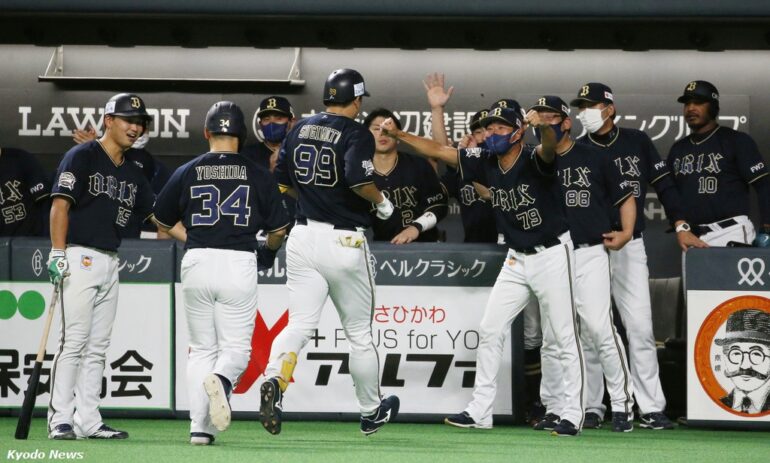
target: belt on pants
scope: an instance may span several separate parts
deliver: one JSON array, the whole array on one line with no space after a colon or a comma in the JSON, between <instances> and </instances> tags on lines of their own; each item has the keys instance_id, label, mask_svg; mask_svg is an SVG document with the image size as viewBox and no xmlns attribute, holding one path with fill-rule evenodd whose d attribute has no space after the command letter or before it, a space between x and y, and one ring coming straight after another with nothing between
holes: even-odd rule
<instances>
[{"instance_id":1,"label":"belt on pants","mask_svg":"<svg viewBox=\"0 0 770 463\"><path fill-rule=\"evenodd\" d=\"M557 238L553 238L547 240L540 245L530 247L518 248L511 248L517 252L526 255L530 255L535 254L544 250L552 247L561 244L561 241Z\"/></svg>"},{"instance_id":2,"label":"belt on pants","mask_svg":"<svg viewBox=\"0 0 770 463\"><path fill-rule=\"evenodd\" d=\"M714 222L710 224L700 224L693 227L695 234L699 236L713 231L717 231L725 228L733 226L739 223L733 218L729 218L720 221Z\"/></svg>"},{"instance_id":3,"label":"belt on pants","mask_svg":"<svg viewBox=\"0 0 770 463\"><path fill-rule=\"evenodd\" d=\"M333 225L333 228L337 230L356 231L358 231L357 227L347 226ZM296 220L296 224L299 225L308 225L308 223L307 218L297 218Z\"/></svg>"},{"instance_id":4,"label":"belt on pants","mask_svg":"<svg viewBox=\"0 0 770 463\"><path fill-rule=\"evenodd\" d=\"M586 248L598 245L603 243L603 239L598 239L600 240L595 240L587 242L581 243L575 245L576 248Z\"/></svg>"}]
</instances>

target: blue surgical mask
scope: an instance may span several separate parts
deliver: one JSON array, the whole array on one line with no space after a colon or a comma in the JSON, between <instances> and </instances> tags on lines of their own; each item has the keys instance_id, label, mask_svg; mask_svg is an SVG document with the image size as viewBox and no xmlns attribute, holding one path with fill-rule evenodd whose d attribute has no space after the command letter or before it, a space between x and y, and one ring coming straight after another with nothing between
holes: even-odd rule
<instances>
[{"instance_id":1,"label":"blue surgical mask","mask_svg":"<svg viewBox=\"0 0 770 463\"><path fill-rule=\"evenodd\" d=\"M561 123L557 123L559 124L552 124L550 125L553 129L555 133L556 137L556 142L558 143L562 138L564 134L564 133L561 128ZM541 132L539 128L535 128L534 130L536 136L539 141L541 141Z\"/></svg>"},{"instance_id":2,"label":"blue surgical mask","mask_svg":"<svg viewBox=\"0 0 770 463\"><path fill-rule=\"evenodd\" d=\"M287 131L288 123L269 123L261 126L261 130L265 140L272 143L277 143L282 142L286 135Z\"/></svg>"},{"instance_id":3,"label":"blue surgical mask","mask_svg":"<svg viewBox=\"0 0 770 463\"><path fill-rule=\"evenodd\" d=\"M517 131L507 135L502 135L494 134L489 136L485 139L485 143L490 152L498 156L502 156L522 140L520 138L514 142L510 142L510 140L516 133Z\"/></svg>"}]
</instances>

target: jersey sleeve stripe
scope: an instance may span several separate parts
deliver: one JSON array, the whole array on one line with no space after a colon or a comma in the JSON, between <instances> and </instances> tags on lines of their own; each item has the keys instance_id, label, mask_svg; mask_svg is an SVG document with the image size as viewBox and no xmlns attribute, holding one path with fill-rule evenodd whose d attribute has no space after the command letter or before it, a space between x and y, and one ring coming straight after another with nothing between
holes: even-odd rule
<instances>
[{"instance_id":1,"label":"jersey sleeve stripe","mask_svg":"<svg viewBox=\"0 0 770 463\"><path fill-rule=\"evenodd\" d=\"M352 185L349 188L353 189L361 186L369 184L373 184L375 182L372 180L364 182L358 184Z\"/></svg>"},{"instance_id":2,"label":"jersey sleeve stripe","mask_svg":"<svg viewBox=\"0 0 770 463\"><path fill-rule=\"evenodd\" d=\"M768 172L765 172L761 174L748 181L749 184L751 184L760 179L768 175Z\"/></svg>"},{"instance_id":3,"label":"jersey sleeve stripe","mask_svg":"<svg viewBox=\"0 0 770 463\"><path fill-rule=\"evenodd\" d=\"M174 227L172 226L174 225L169 225L160 220L159 220L157 216L154 216L154 220L159 224L164 227L169 229Z\"/></svg>"},{"instance_id":4,"label":"jersey sleeve stripe","mask_svg":"<svg viewBox=\"0 0 770 463\"><path fill-rule=\"evenodd\" d=\"M76 204L77 202L75 198L71 196L64 193L58 192L54 192L56 193L52 193L51 196L52 198L55 197L61 196L66 198L70 200L73 204Z\"/></svg>"},{"instance_id":5,"label":"jersey sleeve stripe","mask_svg":"<svg viewBox=\"0 0 770 463\"><path fill-rule=\"evenodd\" d=\"M425 212L429 211L433 209L443 207L447 207L447 204L445 203L436 203L438 204L434 204L425 208L424 211Z\"/></svg>"},{"instance_id":6,"label":"jersey sleeve stripe","mask_svg":"<svg viewBox=\"0 0 770 463\"><path fill-rule=\"evenodd\" d=\"M627 194L623 196L617 201L614 204L616 207L622 204L627 198L633 194L633 192L628 192Z\"/></svg>"},{"instance_id":7,"label":"jersey sleeve stripe","mask_svg":"<svg viewBox=\"0 0 770 463\"><path fill-rule=\"evenodd\" d=\"M279 231L288 227L290 223L291 222L287 222L286 224L282 226L272 230L267 231L267 233L273 233Z\"/></svg>"},{"instance_id":8,"label":"jersey sleeve stripe","mask_svg":"<svg viewBox=\"0 0 770 463\"><path fill-rule=\"evenodd\" d=\"M35 197L34 196L34 201L37 202L42 200L50 196L50 194L46 192Z\"/></svg>"},{"instance_id":9,"label":"jersey sleeve stripe","mask_svg":"<svg viewBox=\"0 0 770 463\"><path fill-rule=\"evenodd\" d=\"M650 180L649 182L651 185L655 183L667 175L669 175L670 172L664 172L660 175Z\"/></svg>"}]
</instances>

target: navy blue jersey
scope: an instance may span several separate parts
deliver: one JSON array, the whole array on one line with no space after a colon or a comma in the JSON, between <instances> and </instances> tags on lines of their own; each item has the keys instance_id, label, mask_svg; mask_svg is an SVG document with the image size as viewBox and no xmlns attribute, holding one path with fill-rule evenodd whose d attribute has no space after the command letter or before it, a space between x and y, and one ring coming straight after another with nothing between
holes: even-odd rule
<instances>
[{"instance_id":1,"label":"navy blue jersey","mask_svg":"<svg viewBox=\"0 0 770 463\"><path fill-rule=\"evenodd\" d=\"M642 232L645 227L645 219L644 215L647 186L652 185L665 209L668 217L672 223L683 218L679 196L668 168L666 161L662 160L657 150L647 134L639 130L619 127L615 126L610 132L602 136L591 134L581 137L577 141L600 149L608 155L622 175L630 182L636 202L637 212L634 233ZM620 224L619 208L611 208L613 224Z\"/></svg>"},{"instance_id":2,"label":"navy blue jersey","mask_svg":"<svg viewBox=\"0 0 770 463\"><path fill-rule=\"evenodd\" d=\"M270 168L270 158L272 155L272 151L263 141L255 144L245 146L240 152L249 159L269 170ZM288 195L283 195L284 204L291 218L294 218L296 213L296 200Z\"/></svg>"},{"instance_id":3,"label":"navy blue jersey","mask_svg":"<svg viewBox=\"0 0 770 463\"><path fill-rule=\"evenodd\" d=\"M132 215L136 215L143 221L151 215L154 200L154 196L146 178L135 164L124 159L122 164L117 166L97 141L91 141L71 148L65 155L59 166L52 192L52 197L64 197L72 203L70 208L67 243L91 247L108 251L116 251L121 241L121 232L128 224Z\"/></svg>"},{"instance_id":4,"label":"navy blue jersey","mask_svg":"<svg viewBox=\"0 0 770 463\"><path fill-rule=\"evenodd\" d=\"M159 195L155 207L156 221L169 228L181 220L187 231L185 249L198 248L213 248L246 251L257 250L257 234L261 229L269 233L287 227L289 218L283 204L277 184L268 170L251 161L241 154L209 152L197 157L177 169Z\"/></svg>"},{"instance_id":5,"label":"navy blue jersey","mask_svg":"<svg viewBox=\"0 0 770 463\"><path fill-rule=\"evenodd\" d=\"M562 205L558 181L555 171L555 163L547 164L537 155L533 146L525 146L512 166L506 171L502 170L495 155L482 148L460 149L458 153L460 171L463 181L469 182L474 181L488 187L492 196L492 205L497 223L497 230L503 233L507 246L517 249L538 246L555 239L568 228Z\"/></svg>"},{"instance_id":6,"label":"navy blue jersey","mask_svg":"<svg viewBox=\"0 0 770 463\"><path fill-rule=\"evenodd\" d=\"M374 138L370 131L362 125L347 117L324 112L305 119L296 124L286 137L279 153L275 174L279 184L294 188L298 193L297 218L306 218L329 223L339 227L368 227L371 223L369 213L370 203L353 192L351 188L372 183L373 165L371 160L375 149Z\"/></svg>"},{"instance_id":7,"label":"navy blue jersey","mask_svg":"<svg viewBox=\"0 0 770 463\"><path fill-rule=\"evenodd\" d=\"M568 220L572 238L575 244L598 244L603 242L602 234L613 231L611 209L615 209L627 198L634 193L632 188L606 154L596 148L583 144L574 143L571 148L557 156L557 166L563 206Z\"/></svg>"},{"instance_id":8,"label":"navy blue jersey","mask_svg":"<svg viewBox=\"0 0 770 463\"><path fill-rule=\"evenodd\" d=\"M464 242L483 242L496 243L498 235L493 211L490 202L483 200L470 181L464 181L457 170L448 166L446 171L441 180L449 195L458 201L464 232Z\"/></svg>"},{"instance_id":9,"label":"navy blue jersey","mask_svg":"<svg viewBox=\"0 0 770 463\"><path fill-rule=\"evenodd\" d=\"M704 136L691 135L676 142L669 151L668 164L674 175L674 180L681 196L685 215L689 222L696 224L707 224L739 215L748 215L750 210L748 185L766 176L768 172L756 144L750 136L726 127L718 126L714 131Z\"/></svg>"},{"instance_id":10,"label":"navy blue jersey","mask_svg":"<svg viewBox=\"0 0 770 463\"><path fill-rule=\"evenodd\" d=\"M153 193L158 193L152 185L156 172L156 162L150 153L143 148L141 149L130 148L123 153L126 162L132 163L138 167L142 172L146 179L150 182ZM120 229L120 234L121 238L139 238L141 234L142 229L152 230L155 228L153 224L143 222L143 218L132 214L126 227Z\"/></svg>"},{"instance_id":11,"label":"navy blue jersey","mask_svg":"<svg viewBox=\"0 0 770 463\"><path fill-rule=\"evenodd\" d=\"M390 218L384 221L376 218L376 208L372 205L371 212L374 240L383 241L389 241L424 213L429 211L436 215L438 221L446 216L448 208L447 195L437 176L436 172L427 160L405 153L398 153L395 165L389 172L381 173L375 170L373 179L376 186L394 204L394 211ZM435 242L439 239L438 229L434 227L421 233L415 241L424 242Z\"/></svg>"},{"instance_id":12,"label":"navy blue jersey","mask_svg":"<svg viewBox=\"0 0 770 463\"><path fill-rule=\"evenodd\" d=\"M10 148L2 148L0 152L0 236L41 236L45 235L42 203L44 203L50 192L50 182L42 167L36 160L32 154L22 150Z\"/></svg>"}]
</instances>

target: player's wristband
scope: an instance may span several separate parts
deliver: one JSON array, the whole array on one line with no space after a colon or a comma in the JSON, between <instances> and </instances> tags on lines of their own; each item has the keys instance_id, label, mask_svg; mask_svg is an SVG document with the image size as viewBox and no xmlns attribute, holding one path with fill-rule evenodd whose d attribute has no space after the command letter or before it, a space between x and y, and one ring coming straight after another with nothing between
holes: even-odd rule
<instances>
[{"instance_id":1,"label":"player's wristband","mask_svg":"<svg viewBox=\"0 0 770 463\"><path fill-rule=\"evenodd\" d=\"M412 224L421 232L429 230L437 225L437 219L435 215L431 212L425 212L425 213L413 221Z\"/></svg>"},{"instance_id":2,"label":"player's wristband","mask_svg":"<svg viewBox=\"0 0 770 463\"><path fill-rule=\"evenodd\" d=\"M376 205L377 212L376 215L379 219L383 220L387 220L392 214L394 210L394 206L388 198L383 195L383 201L377 204Z\"/></svg>"}]
</instances>

